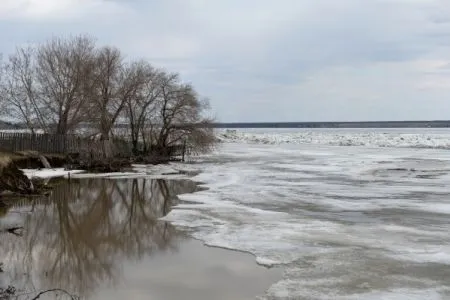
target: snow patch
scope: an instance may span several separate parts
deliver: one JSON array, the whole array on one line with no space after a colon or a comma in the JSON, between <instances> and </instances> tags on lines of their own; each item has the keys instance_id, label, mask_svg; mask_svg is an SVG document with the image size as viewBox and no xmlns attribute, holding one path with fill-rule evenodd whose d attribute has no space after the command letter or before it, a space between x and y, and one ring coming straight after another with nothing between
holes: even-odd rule
<instances>
[{"instance_id":1,"label":"snow patch","mask_svg":"<svg viewBox=\"0 0 450 300\"><path fill-rule=\"evenodd\" d=\"M71 176L71 177L84 172L83 170L66 170L62 168L57 168L59 169L39 169L41 170L35 169L21 169L28 178L40 178L44 179L60 177L66 177Z\"/></svg>"},{"instance_id":2,"label":"snow patch","mask_svg":"<svg viewBox=\"0 0 450 300\"><path fill-rule=\"evenodd\" d=\"M277 262L273 260L266 258L261 257L257 257L256 260L256 262L260 265L262 265L268 267L272 267L278 264L277 263Z\"/></svg>"}]
</instances>

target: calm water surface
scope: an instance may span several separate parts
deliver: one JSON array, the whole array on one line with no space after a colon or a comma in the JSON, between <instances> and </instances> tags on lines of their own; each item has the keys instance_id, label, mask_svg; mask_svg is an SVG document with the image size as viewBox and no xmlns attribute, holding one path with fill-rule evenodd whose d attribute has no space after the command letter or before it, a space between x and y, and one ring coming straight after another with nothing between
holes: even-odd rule
<instances>
[{"instance_id":1,"label":"calm water surface","mask_svg":"<svg viewBox=\"0 0 450 300\"><path fill-rule=\"evenodd\" d=\"M176 194L196 192L197 187L194 182L187 180L168 181L164 180L131 179L121 180L97 179L85 179L64 182L56 186L50 197L15 202L14 205L3 205L0 226L5 227L17 226L24 228L17 231L20 235L0 233L0 253L4 271L0 274L1 286L13 285L21 293L56 288L60 288L86 299L123 299L127 297L139 299L251 299L268 288L270 284L281 277L280 271L268 271L256 265L251 255L205 247L200 242L191 240L166 222L156 220L169 213L173 205L180 203ZM234 292L226 292L234 284ZM30 295L25 295L19 299L29 299ZM49 299L55 298L54 293Z\"/></svg>"}]
</instances>

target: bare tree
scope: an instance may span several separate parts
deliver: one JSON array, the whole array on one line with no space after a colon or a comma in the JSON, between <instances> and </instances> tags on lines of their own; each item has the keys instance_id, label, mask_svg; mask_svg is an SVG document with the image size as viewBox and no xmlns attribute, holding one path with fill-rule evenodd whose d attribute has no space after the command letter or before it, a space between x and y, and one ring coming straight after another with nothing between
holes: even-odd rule
<instances>
[{"instance_id":1,"label":"bare tree","mask_svg":"<svg viewBox=\"0 0 450 300\"><path fill-rule=\"evenodd\" d=\"M130 111L130 104L136 106L132 110L132 114L139 110L138 107L141 106L143 111L147 114L151 113L151 106L158 94L157 86L158 78L158 74L148 62L142 61L136 61L138 62L133 62L125 66L122 75L121 86L119 90L119 96L124 109L126 108L128 114ZM145 118L139 114L135 114L138 126Z\"/></svg>"},{"instance_id":2,"label":"bare tree","mask_svg":"<svg viewBox=\"0 0 450 300\"><path fill-rule=\"evenodd\" d=\"M127 64L123 62L123 58L118 48L104 47L97 51L95 58L94 70L95 70L92 80L93 85L89 108L91 115L90 119L98 130L100 137L104 141L104 156L112 155L109 151L111 147L109 140L113 132L112 131L118 119L121 115L126 106L133 98L136 103L142 95L142 88L146 80L146 67L143 63L137 62Z\"/></svg>"},{"instance_id":3,"label":"bare tree","mask_svg":"<svg viewBox=\"0 0 450 300\"><path fill-rule=\"evenodd\" d=\"M143 79L144 79L140 88L134 97L130 97L127 102L127 111L126 115L130 129L130 134L132 143L133 151L136 155L141 150L142 152L146 153L154 142L153 132L155 127L159 121L157 117L157 111L158 103L162 96L163 87L169 84L170 82L178 80L178 74L172 74L169 75L160 70L154 69L148 62L142 61L137 64L142 68ZM138 144L140 141L143 146L140 150Z\"/></svg>"},{"instance_id":4,"label":"bare tree","mask_svg":"<svg viewBox=\"0 0 450 300\"><path fill-rule=\"evenodd\" d=\"M206 99L201 100L198 94L192 86L188 84L182 84L177 80L170 82L162 87L162 95L158 112L158 116L160 120L160 125L156 144L156 148L163 154L173 146L182 143L190 143L190 146L197 149L194 151L203 152L209 150L213 147L215 140L211 124L213 120L204 116L205 111L209 109L209 101Z\"/></svg>"},{"instance_id":5,"label":"bare tree","mask_svg":"<svg viewBox=\"0 0 450 300\"><path fill-rule=\"evenodd\" d=\"M9 118L25 123L29 129L33 132L38 128L51 133L65 134L76 129L77 125L85 120L87 96L87 79L92 71L92 56L95 45L93 39L85 36L78 36L69 39L54 38L39 46L18 48L16 51L2 67L3 71L0 88L0 96L5 106L4 115Z\"/></svg>"},{"instance_id":6,"label":"bare tree","mask_svg":"<svg viewBox=\"0 0 450 300\"><path fill-rule=\"evenodd\" d=\"M42 104L40 97L39 87L36 81L36 69L35 50L29 46L22 48L17 48L15 53L10 56L7 62L2 65L2 75L0 79L0 97L2 105L2 114L4 116L23 123L33 132L38 128L43 129L47 129L48 123L45 117L46 112L45 108Z\"/></svg>"},{"instance_id":7,"label":"bare tree","mask_svg":"<svg viewBox=\"0 0 450 300\"><path fill-rule=\"evenodd\" d=\"M128 99L126 115L129 126L134 153L151 153L166 157L170 156L173 148L185 144L197 152L203 152L211 150L216 141L211 124L213 120L204 116L205 111L209 110L209 103L206 99L202 101L192 86L182 83L178 74L156 70L146 63L141 63L145 76L145 83L134 96Z\"/></svg>"},{"instance_id":8,"label":"bare tree","mask_svg":"<svg viewBox=\"0 0 450 300\"><path fill-rule=\"evenodd\" d=\"M93 39L87 36L77 36L69 39L54 38L38 47L36 58L37 62L36 71L36 77L39 87L41 100L46 110L46 116L49 122L55 126L53 132L60 134L65 134L75 129L82 121L86 119L86 104L89 99L87 91L88 83L86 79L90 78L95 43Z\"/></svg>"},{"instance_id":9,"label":"bare tree","mask_svg":"<svg viewBox=\"0 0 450 300\"><path fill-rule=\"evenodd\" d=\"M133 153L136 154L139 152L139 148L138 143L139 143L140 131L148 116L148 111L152 110L152 105L155 101L158 93L158 85L154 83L157 76L152 66L146 62L143 61L138 64L139 68L142 68L143 82L140 88L134 96L135 97L129 97L126 103L126 117L129 127Z\"/></svg>"},{"instance_id":10,"label":"bare tree","mask_svg":"<svg viewBox=\"0 0 450 300\"><path fill-rule=\"evenodd\" d=\"M105 140L109 139L110 131L115 121L124 107L124 104L121 99L119 90L121 85L123 66L121 51L116 48L110 47L104 47L96 51L94 66L94 71L92 79L92 84L90 110L90 121L94 123L101 135L101 139Z\"/></svg>"},{"instance_id":11,"label":"bare tree","mask_svg":"<svg viewBox=\"0 0 450 300\"><path fill-rule=\"evenodd\" d=\"M2 111L4 112L6 107L5 104L5 100L6 100L1 90L3 84L5 69L5 65L3 61L3 55L4 54L0 53L0 111Z\"/></svg>"}]
</instances>

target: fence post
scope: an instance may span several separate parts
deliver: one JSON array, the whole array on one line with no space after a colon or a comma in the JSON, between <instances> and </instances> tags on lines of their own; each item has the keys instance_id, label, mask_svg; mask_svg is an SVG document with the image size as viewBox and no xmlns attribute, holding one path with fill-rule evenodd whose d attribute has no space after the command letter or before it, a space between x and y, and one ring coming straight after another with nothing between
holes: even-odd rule
<instances>
[{"instance_id":1,"label":"fence post","mask_svg":"<svg viewBox=\"0 0 450 300\"><path fill-rule=\"evenodd\" d=\"M182 150L182 162L185 162L185 158L186 146L186 139L184 139Z\"/></svg>"}]
</instances>

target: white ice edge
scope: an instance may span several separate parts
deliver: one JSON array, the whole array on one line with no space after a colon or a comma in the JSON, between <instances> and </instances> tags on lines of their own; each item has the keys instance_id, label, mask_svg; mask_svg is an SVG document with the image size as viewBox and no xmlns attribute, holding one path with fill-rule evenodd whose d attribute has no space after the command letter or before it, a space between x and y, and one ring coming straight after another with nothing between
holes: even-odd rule
<instances>
[{"instance_id":1,"label":"white ice edge","mask_svg":"<svg viewBox=\"0 0 450 300\"><path fill-rule=\"evenodd\" d=\"M195 238L202 241L207 246L216 247L230 250L241 251L253 255L257 264L270 268L276 266L281 266L292 261L296 260L296 258L286 260L270 258L260 254L251 247L242 246L221 238L224 233L220 230L205 235L202 231L197 229L210 226L212 224L219 227L226 231L225 225L221 220L210 216L206 219L201 219L202 216L201 211L205 209L212 209L220 211L225 211L234 212L238 215L245 215L246 217L258 219L261 217L276 220L287 217L287 214L282 212L275 212L258 209L240 205L233 202L214 198L209 194L213 188L232 183L233 180L212 184L198 184L209 189L208 190L177 195L179 199L186 202L179 204L167 215L159 220L170 222L177 227L194 230L190 234ZM205 180L204 172L189 179L199 182Z\"/></svg>"}]
</instances>

